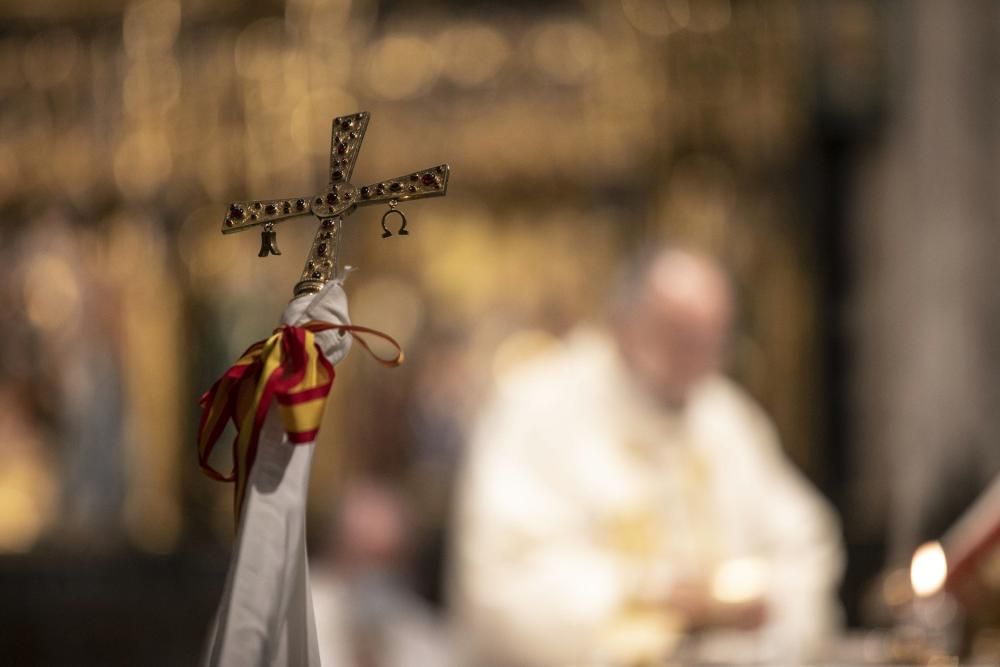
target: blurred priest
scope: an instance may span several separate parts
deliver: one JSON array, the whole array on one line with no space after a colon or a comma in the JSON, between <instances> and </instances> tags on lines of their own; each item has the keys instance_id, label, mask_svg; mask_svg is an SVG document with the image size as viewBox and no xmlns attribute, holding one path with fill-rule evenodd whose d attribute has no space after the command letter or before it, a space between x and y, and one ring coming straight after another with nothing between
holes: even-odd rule
<instances>
[{"instance_id":1,"label":"blurred priest","mask_svg":"<svg viewBox=\"0 0 1000 667\"><path fill-rule=\"evenodd\" d=\"M841 620L835 596L843 561L838 522L831 509L783 455L772 422L742 389L719 373L734 306L728 278L714 262L697 254L668 249L639 264L617 293L607 331L576 330L563 345L508 375L479 419L461 477L452 576L453 607L467 639L470 665L645 664L668 657L715 661L792 661L806 659L820 650Z\"/></svg>"}]
</instances>

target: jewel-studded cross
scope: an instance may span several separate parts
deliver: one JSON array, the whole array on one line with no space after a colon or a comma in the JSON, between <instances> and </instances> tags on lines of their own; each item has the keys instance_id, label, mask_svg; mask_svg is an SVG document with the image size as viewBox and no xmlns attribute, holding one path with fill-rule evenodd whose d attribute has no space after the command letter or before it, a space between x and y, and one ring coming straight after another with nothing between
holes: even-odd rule
<instances>
[{"instance_id":1,"label":"jewel-studded cross","mask_svg":"<svg viewBox=\"0 0 1000 667\"><path fill-rule=\"evenodd\" d=\"M350 180L369 121L369 112L334 118L332 131L329 183L325 190L315 196L272 200L239 201L231 204L222 228L224 234L239 232L258 225L264 225L260 255L278 254L274 225L287 219L311 213L320 219L320 225L299 281L294 288L294 296L319 291L326 282L334 278L338 269L343 219L349 215L359 206L386 203L394 210L396 202L426 197L445 195L450 171L446 164L357 188Z\"/></svg>"}]
</instances>

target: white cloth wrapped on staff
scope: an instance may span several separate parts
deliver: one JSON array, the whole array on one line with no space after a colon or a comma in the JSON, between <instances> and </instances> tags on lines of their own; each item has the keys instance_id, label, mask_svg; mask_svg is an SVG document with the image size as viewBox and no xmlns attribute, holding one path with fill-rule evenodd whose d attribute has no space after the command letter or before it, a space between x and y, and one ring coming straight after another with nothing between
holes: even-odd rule
<instances>
[{"instance_id":1,"label":"white cloth wrapped on staff","mask_svg":"<svg viewBox=\"0 0 1000 667\"><path fill-rule=\"evenodd\" d=\"M261 430L255 463L251 469L225 587L213 627L203 665L207 667L319 667L320 660L309 582L305 527L305 515L309 476L315 442L291 443L285 433L276 405L272 405ZM281 318L282 324L299 325L311 320L350 325L345 292L340 281L328 283L320 293L298 297L288 305ZM350 350L352 337L336 330L316 333L316 341L325 357L334 364L342 360Z\"/></svg>"}]
</instances>

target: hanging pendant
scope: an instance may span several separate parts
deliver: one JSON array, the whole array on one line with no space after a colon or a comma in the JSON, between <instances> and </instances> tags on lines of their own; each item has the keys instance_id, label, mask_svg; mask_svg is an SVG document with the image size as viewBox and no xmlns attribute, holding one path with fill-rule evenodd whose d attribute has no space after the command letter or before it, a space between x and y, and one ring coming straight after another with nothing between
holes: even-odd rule
<instances>
[{"instance_id":1,"label":"hanging pendant","mask_svg":"<svg viewBox=\"0 0 1000 667\"><path fill-rule=\"evenodd\" d=\"M270 254L277 255L282 255L277 246L276 232L271 224L266 224L261 234L261 245L258 257L265 257Z\"/></svg>"}]
</instances>

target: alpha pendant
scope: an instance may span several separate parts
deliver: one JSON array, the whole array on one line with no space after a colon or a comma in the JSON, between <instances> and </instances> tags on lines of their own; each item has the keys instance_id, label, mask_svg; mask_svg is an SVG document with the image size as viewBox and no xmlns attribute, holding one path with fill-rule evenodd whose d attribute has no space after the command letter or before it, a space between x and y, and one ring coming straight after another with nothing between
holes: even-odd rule
<instances>
[{"instance_id":1,"label":"alpha pendant","mask_svg":"<svg viewBox=\"0 0 1000 667\"><path fill-rule=\"evenodd\" d=\"M282 255L277 246L277 233L269 223L261 233L261 246L258 255L260 257L265 257L270 254L277 255Z\"/></svg>"}]
</instances>

